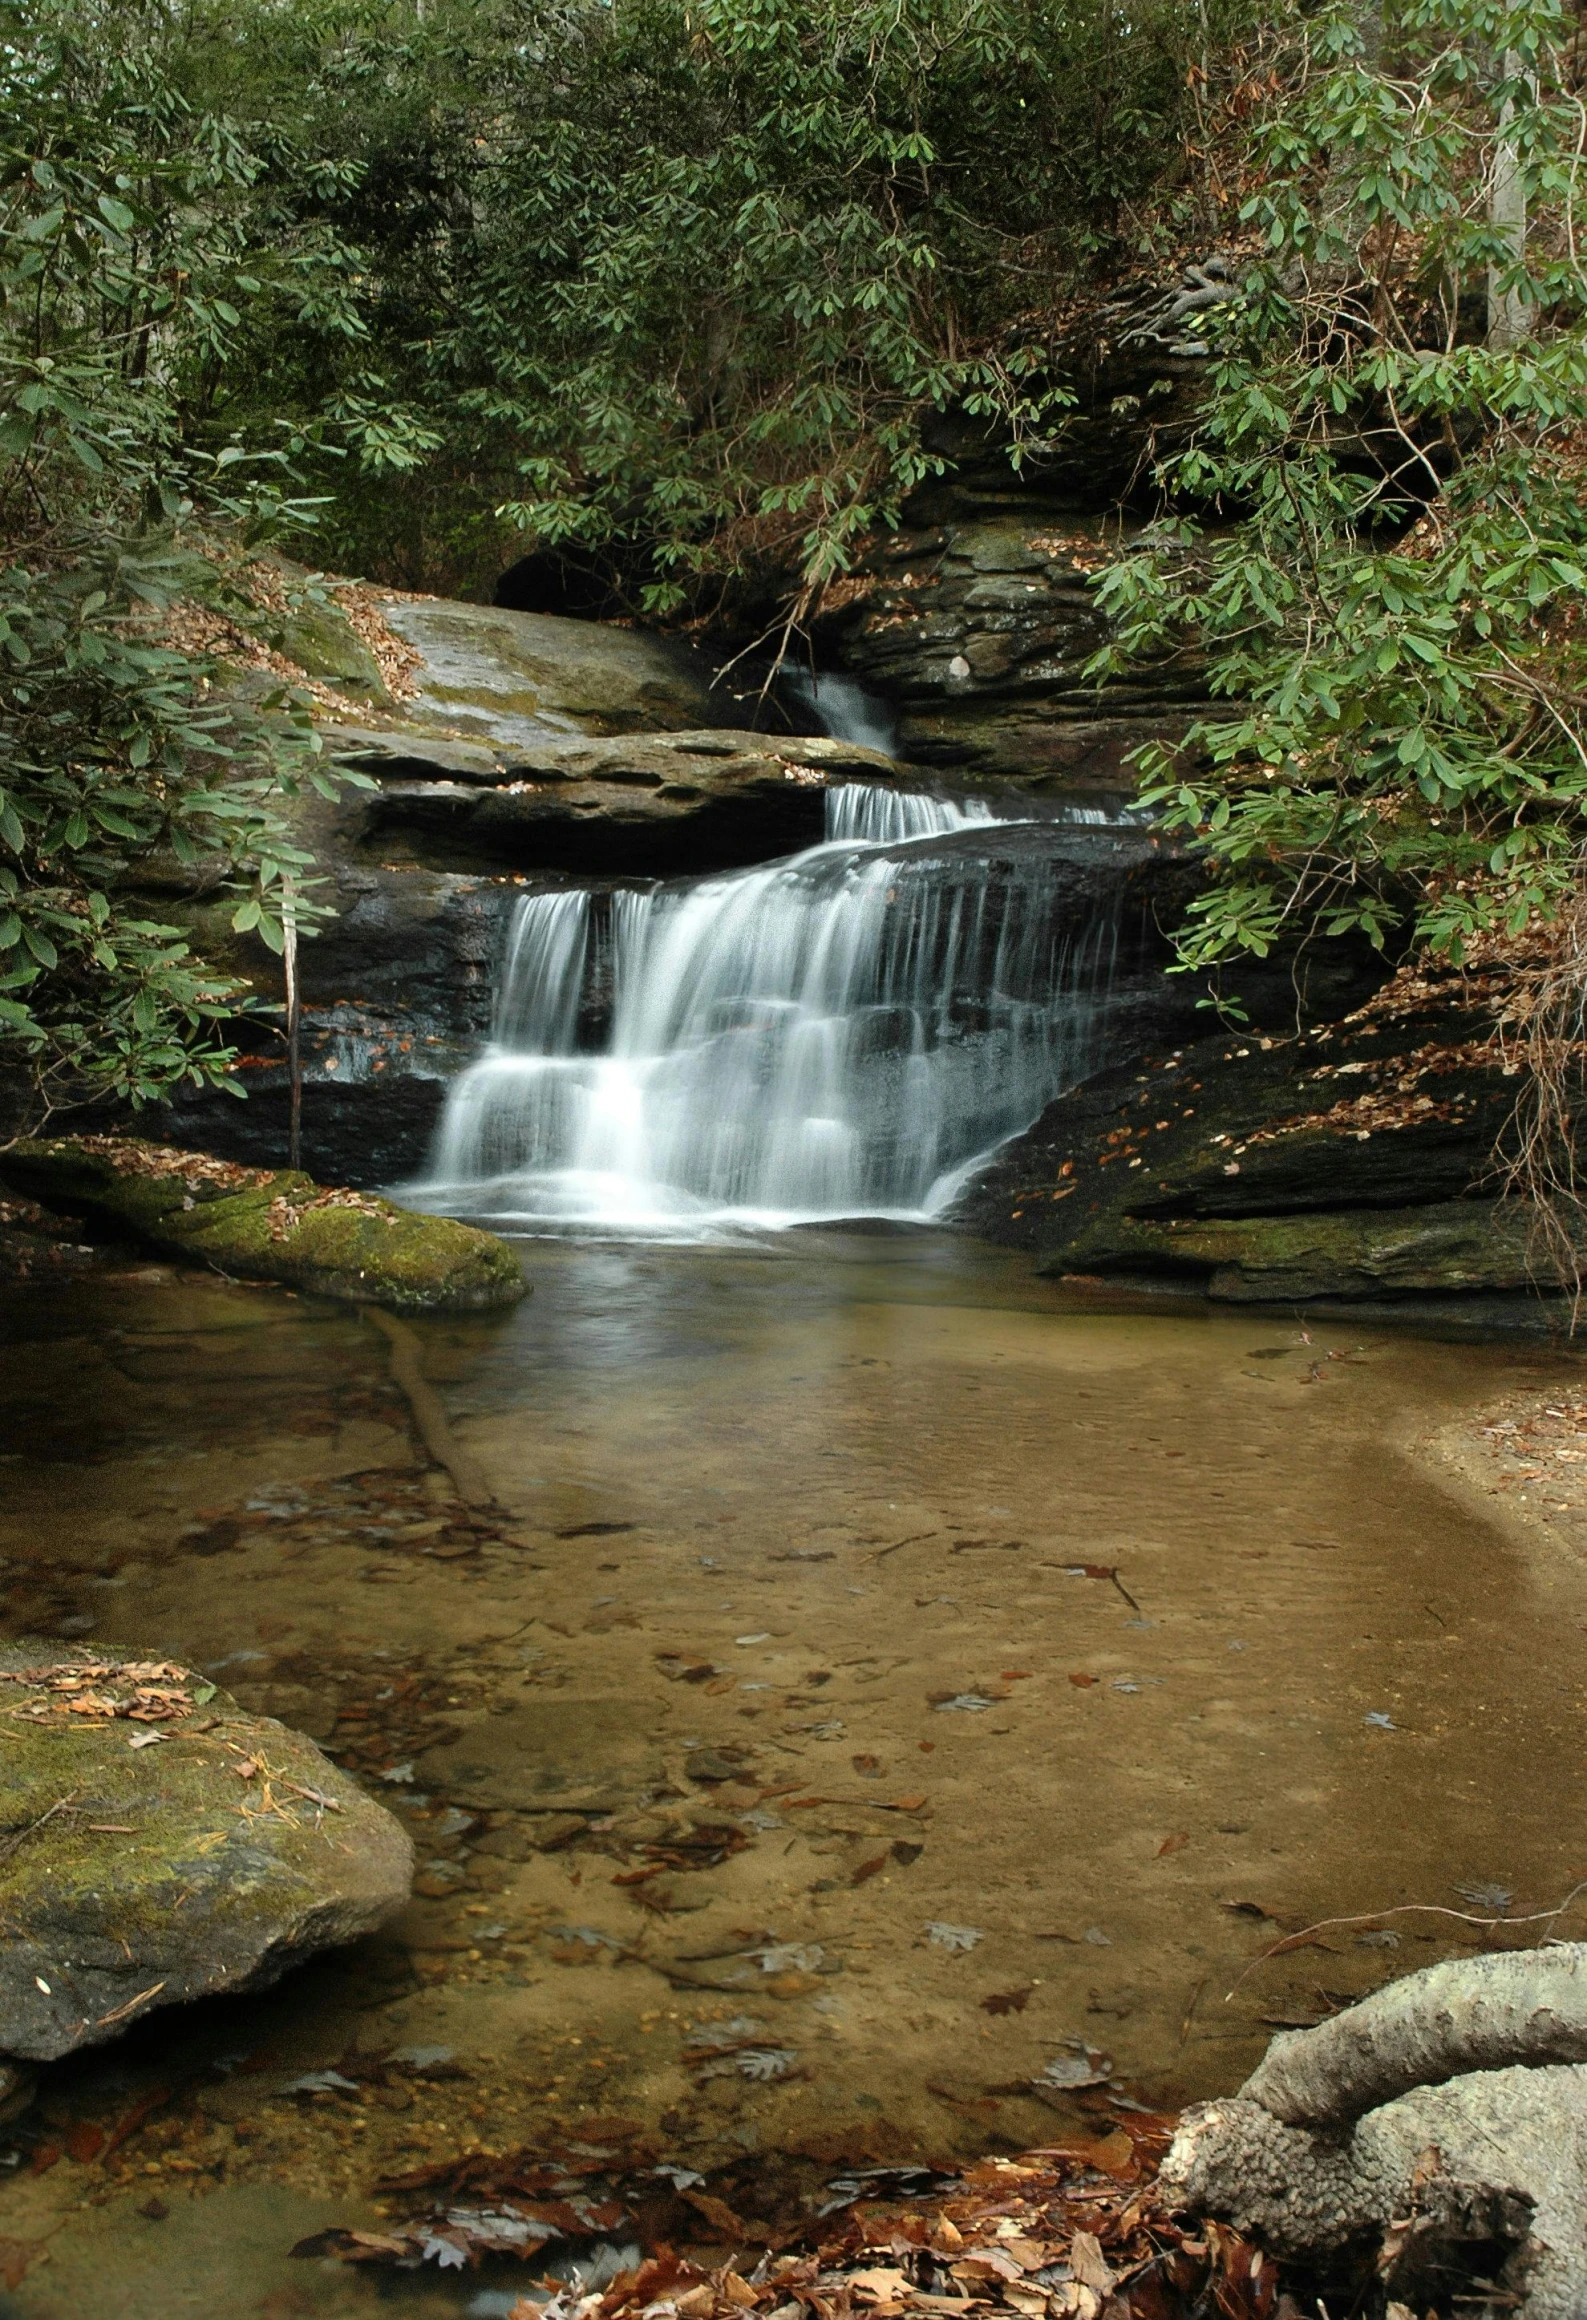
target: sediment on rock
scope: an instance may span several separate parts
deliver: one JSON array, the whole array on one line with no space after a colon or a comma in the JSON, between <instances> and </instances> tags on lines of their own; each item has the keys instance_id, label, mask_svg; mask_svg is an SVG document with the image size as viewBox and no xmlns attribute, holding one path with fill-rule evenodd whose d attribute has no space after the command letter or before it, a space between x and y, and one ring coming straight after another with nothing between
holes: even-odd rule
<instances>
[{"instance_id":1,"label":"sediment on rock","mask_svg":"<svg viewBox=\"0 0 1587 2320\"><path fill-rule=\"evenodd\" d=\"M203 1263L230 1277L275 1281L320 1295L412 1312L461 1312L511 1305L527 1293L521 1267L509 1246L490 1233L443 1218L417 1215L371 1194L321 1186L299 1172L250 1170L211 1157L120 1136L20 1141L0 1156L0 1177L39 1200L122 1227L157 1249Z\"/></svg>"}]
</instances>

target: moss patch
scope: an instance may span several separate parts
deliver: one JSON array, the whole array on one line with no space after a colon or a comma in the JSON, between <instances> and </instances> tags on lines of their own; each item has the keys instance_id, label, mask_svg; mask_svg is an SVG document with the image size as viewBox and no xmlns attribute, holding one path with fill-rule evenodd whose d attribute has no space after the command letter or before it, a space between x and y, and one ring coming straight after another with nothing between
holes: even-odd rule
<instances>
[{"instance_id":1,"label":"moss patch","mask_svg":"<svg viewBox=\"0 0 1587 2320\"><path fill-rule=\"evenodd\" d=\"M308 1953L370 1931L407 1900L413 1859L407 1832L305 1738L271 1719L250 1715L192 1671L165 1661L103 1663L86 1650L30 1639L0 1648L0 2051L40 2061L107 2039L153 2006L268 1983Z\"/></svg>"},{"instance_id":2,"label":"moss patch","mask_svg":"<svg viewBox=\"0 0 1587 2320\"><path fill-rule=\"evenodd\" d=\"M92 1137L21 1141L0 1159L0 1173L20 1190L56 1207L113 1220L164 1252L194 1258L237 1277L277 1281L313 1293L415 1313L478 1310L508 1305L527 1293L520 1266L508 1244L476 1227L406 1211L373 1194L320 1186L301 1172L255 1170L132 1138Z\"/></svg>"}]
</instances>

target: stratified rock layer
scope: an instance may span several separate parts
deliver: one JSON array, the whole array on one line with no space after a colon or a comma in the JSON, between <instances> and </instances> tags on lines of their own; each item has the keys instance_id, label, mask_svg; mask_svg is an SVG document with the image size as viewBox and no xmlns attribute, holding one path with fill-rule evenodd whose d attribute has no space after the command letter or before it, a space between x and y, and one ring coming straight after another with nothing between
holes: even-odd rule
<instances>
[{"instance_id":1,"label":"stratified rock layer","mask_svg":"<svg viewBox=\"0 0 1587 2320\"><path fill-rule=\"evenodd\" d=\"M1229 1033L1108 1069L1059 1099L967 1190L959 1215L987 1236L1034 1249L1041 1272L1173 1285L1228 1302L1416 1302L1448 1308L1491 1296L1534 1307L1533 1288L1553 1284L1531 1209L1500 1197L1495 1155L1513 1111L1517 1087L1479 1012L1431 1001L1400 1012L1371 1005L1341 1023L1289 1038Z\"/></svg>"},{"instance_id":2,"label":"stratified rock layer","mask_svg":"<svg viewBox=\"0 0 1587 2320\"><path fill-rule=\"evenodd\" d=\"M510 1305L527 1292L514 1252L494 1235L448 1219L417 1215L367 1193L322 1187L300 1172L253 1170L169 1147L109 1136L19 1141L0 1160L5 1178L50 1205L114 1221L159 1249L206 1263L229 1275L277 1281L313 1293L411 1312L468 1311Z\"/></svg>"},{"instance_id":3,"label":"stratified rock layer","mask_svg":"<svg viewBox=\"0 0 1587 2320\"><path fill-rule=\"evenodd\" d=\"M1097 516L1044 512L1039 504L1010 511L957 513L932 528L895 535L875 551L863 575L870 585L830 640L846 665L890 700L898 711L900 755L916 763L1055 789L1132 793L1137 783L1130 754L1149 739L1176 739L1204 703L1201 670L1189 656L1166 658L1101 688L1085 669L1108 635L1096 604L1094 579L1141 528Z\"/></svg>"},{"instance_id":4,"label":"stratified rock layer","mask_svg":"<svg viewBox=\"0 0 1587 2320\"><path fill-rule=\"evenodd\" d=\"M109 2039L156 2006L266 1985L312 1953L370 1932L405 1903L411 1882L412 1848L405 1830L303 1737L269 1718L248 1715L192 1671L159 1659L106 1661L87 1650L32 1639L0 1646L0 2053L25 2061L45 2061Z\"/></svg>"}]
</instances>

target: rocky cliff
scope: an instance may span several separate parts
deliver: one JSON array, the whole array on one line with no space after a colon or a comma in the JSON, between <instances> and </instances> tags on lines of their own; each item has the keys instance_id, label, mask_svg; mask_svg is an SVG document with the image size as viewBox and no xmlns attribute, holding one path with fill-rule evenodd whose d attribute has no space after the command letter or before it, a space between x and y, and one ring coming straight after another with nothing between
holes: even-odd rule
<instances>
[{"instance_id":1,"label":"rocky cliff","mask_svg":"<svg viewBox=\"0 0 1587 2320\"><path fill-rule=\"evenodd\" d=\"M1120 1062L1059 1099L965 1191L958 1218L973 1231L1033 1251L1038 1271L1061 1278L1206 1296L1216 1302L1319 1306L1376 1304L1452 1326L1554 1326L1562 1317L1557 1274L1528 1203L1506 1195L1502 1154L1520 1091L1517 1065L1494 1039L1495 980L1400 977L1343 1019L1285 1035L1227 1031Z\"/></svg>"}]
</instances>

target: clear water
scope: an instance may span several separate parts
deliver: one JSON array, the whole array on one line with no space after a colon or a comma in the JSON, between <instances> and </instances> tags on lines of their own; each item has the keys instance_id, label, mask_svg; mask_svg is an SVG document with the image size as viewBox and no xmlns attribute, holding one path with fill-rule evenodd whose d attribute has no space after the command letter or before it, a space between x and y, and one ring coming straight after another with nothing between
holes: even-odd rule
<instances>
[{"instance_id":1,"label":"clear water","mask_svg":"<svg viewBox=\"0 0 1587 2320\"><path fill-rule=\"evenodd\" d=\"M1108 912L1072 924L1041 848L1010 849L992 806L854 784L829 791L826 841L787 861L696 883L617 892L601 910L582 892L525 896L513 921L491 1045L451 1089L429 1180L412 1194L425 1204L535 1226L688 1234L859 1217L921 1222L941 1213L978 1157L1034 1119L1047 1102L1104 1060L1117 927ZM611 979L610 1026L600 1053L578 1050L579 997L598 953Z\"/></svg>"},{"instance_id":2,"label":"clear water","mask_svg":"<svg viewBox=\"0 0 1587 2320\"><path fill-rule=\"evenodd\" d=\"M308 2233L412 2211L380 2184L476 2149L560 2153L615 2115L753 2219L854 2165L950 2158L1108 2132L1120 2100L1164 2106L1237 2086L1273 2030L1486 1937L1455 1916L1400 1916L1390 1947L1343 1923L1263 1961L1286 1932L1407 1903L1462 1910L1461 1886L1503 1886L1518 1916L1555 1905L1583 1873L1580 1638L1587 1607L1579 1518L1524 1538L1425 1445L1503 1391L1579 1392L1580 1361L1548 1350L1445 1346L1205 1308L1139 1310L1029 1276L1021 1260L940 1234L815 1231L711 1250L538 1240L525 1254L535 1294L514 1312L417 1323L426 1371L502 1505L473 1550L451 1560L445 1478L422 1469L381 1336L353 1310L141 1263L17 1291L0 1308L0 1538L9 1634L68 1633L209 1668L250 1706L314 1731L409 1822L425 1888L386 1933L257 1995L167 2011L47 2075L39 2107L0 2135L3 2320L485 2320L523 2275L360 2271L290 2253ZM776 2081L700 2069L700 2037L747 2014L794 2066ZM633 1881L657 1839L701 1823L739 1827L732 1855ZM1081 2045L1107 2056L1113 2084L1065 2094L1048 2073ZM578 1842L546 1850L546 1808L595 1797L601 1812ZM383 2056L450 2049L448 2075L418 2080ZM329 2069L356 2091L291 2091Z\"/></svg>"}]
</instances>

